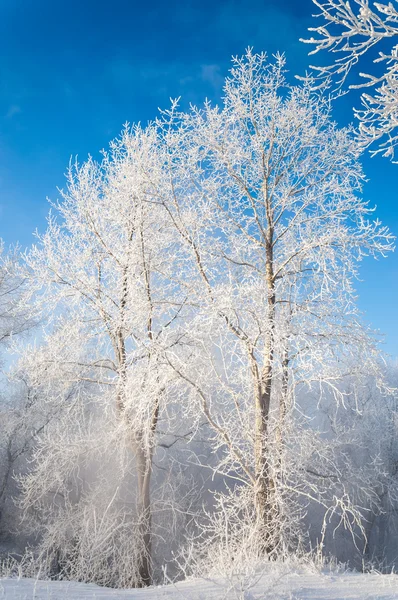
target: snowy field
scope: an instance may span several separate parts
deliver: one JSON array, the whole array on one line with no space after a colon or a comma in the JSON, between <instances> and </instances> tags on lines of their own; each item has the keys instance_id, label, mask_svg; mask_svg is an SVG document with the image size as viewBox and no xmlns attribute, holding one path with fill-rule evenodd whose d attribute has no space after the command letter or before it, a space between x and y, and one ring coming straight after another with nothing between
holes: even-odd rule
<instances>
[{"instance_id":1,"label":"snowy field","mask_svg":"<svg viewBox=\"0 0 398 600\"><path fill-rule=\"evenodd\" d=\"M155 600L285 600L387 600L398 599L398 575L358 574L349 573L329 574L308 574L288 573L284 574L263 575L257 582L249 582L248 588L243 592L239 582L224 583L201 580L184 581L178 584L140 590L116 590L101 588L95 585L69 582L7 579L0 580L0 599L15 600Z\"/></svg>"}]
</instances>

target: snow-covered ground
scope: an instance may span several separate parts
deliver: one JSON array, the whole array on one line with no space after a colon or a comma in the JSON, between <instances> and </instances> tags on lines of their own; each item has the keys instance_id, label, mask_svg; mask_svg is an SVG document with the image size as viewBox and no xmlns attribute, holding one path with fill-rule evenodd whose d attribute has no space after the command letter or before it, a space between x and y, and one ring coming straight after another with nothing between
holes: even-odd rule
<instances>
[{"instance_id":1,"label":"snow-covered ground","mask_svg":"<svg viewBox=\"0 0 398 600\"><path fill-rule=\"evenodd\" d=\"M52 581L41 581L30 579L0 579L0 599L13 600L217 600L387 600L398 599L398 575L359 574L351 573L326 574L316 573L291 573L266 573L257 581L247 581L248 587L245 591L241 590L241 582L222 583L204 580L191 580L172 585L148 588L144 590L115 590L102 588L92 584Z\"/></svg>"}]
</instances>

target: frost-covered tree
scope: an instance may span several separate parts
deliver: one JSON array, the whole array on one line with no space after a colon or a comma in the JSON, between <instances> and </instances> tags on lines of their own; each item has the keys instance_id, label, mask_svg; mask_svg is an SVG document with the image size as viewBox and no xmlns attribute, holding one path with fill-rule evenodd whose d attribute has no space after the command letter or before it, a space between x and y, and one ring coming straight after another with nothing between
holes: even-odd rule
<instances>
[{"instance_id":1,"label":"frost-covered tree","mask_svg":"<svg viewBox=\"0 0 398 600\"><path fill-rule=\"evenodd\" d=\"M343 0L312 0L321 12L315 16L323 21L321 25L308 29L316 35L301 41L316 46L310 55L324 50L337 54L333 63L326 66L311 66L323 78L331 78L337 80L339 87L343 86L349 73L361 60L363 56L377 44L381 49L373 62L381 64L381 68L375 68L374 74L358 73L365 80L361 83L350 85L351 88L372 88L370 92L364 91L361 97L362 107L354 111L360 123L360 141L366 147L374 143L379 144L372 153L394 158L398 140L398 6L395 0L387 4L365 0L354 0L350 3Z\"/></svg>"},{"instance_id":2,"label":"frost-covered tree","mask_svg":"<svg viewBox=\"0 0 398 600\"><path fill-rule=\"evenodd\" d=\"M151 479L158 424L167 412L168 387L175 375L163 359L165 349L179 346L181 335L177 327L185 298L173 278L174 231L166 224L153 199L162 174L157 157L154 128L125 130L120 139L114 141L100 164L91 159L82 165L74 164L69 168L67 189L61 192L63 200L54 206L59 219L50 214L47 231L25 257L30 279L29 298L45 317L45 339L42 348L25 348L21 369L28 373L30 382L48 402L60 407L63 416L42 437L35 455L34 468L24 480L25 507L39 507L44 498L52 498L54 511L48 510L48 503L43 507L48 519L65 523L64 534L73 529L64 517L70 508L77 520L75 505L80 505L82 519L93 519L90 526L95 526L95 510L101 510L107 519L120 502L134 508L129 518L137 523L129 533L130 545L125 561L129 561L130 580L125 574L117 580L122 585L147 585L151 580ZM96 506L87 489L106 476L99 467L97 480L92 473L80 476L80 471L95 470L95 464L107 464L118 447L123 465L120 469L130 469L131 460L135 465L130 491L124 491L123 501L117 496L117 489L122 487L116 464L109 484L97 487L96 497L102 506ZM114 555L104 561L118 566L123 563ZM167 423L162 429L165 436L169 432ZM125 458L126 447L132 458ZM79 554L82 561L87 550ZM111 531L111 521L106 520Z\"/></svg>"},{"instance_id":3,"label":"frost-covered tree","mask_svg":"<svg viewBox=\"0 0 398 600\"><path fill-rule=\"evenodd\" d=\"M8 528L4 522L5 516L5 505L7 498L9 501L9 485L13 471L19 458L27 452L34 430L22 416L21 405L25 404L25 393L19 394L7 381L6 374L1 372L0 419L0 512L1 528ZM26 283L20 264L19 249L15 248L6 252L2 241L0 242L0 359L3 363L6 351L11 347L13 338L18 338L33 326L35 320L32 310L20 307L20 299L24 292Z\"/></svg>"},{"instance_id":4,"label":"frost-covered tree","mask_svg":"<svg viewBox=\"0 0 398 600\"><path fill-rule=\"evenodd\" d=\"M189 394L208 423L221 456L218 471L247 485L251 491L245 496L252 505L263 551L278 555L294 511L288 503L293 496L309 497L324 503L332 499L320 490L327 477L305 478L305 454L323 456L319 449L294 441L306 435L298 420L300 396L313 394L315 406L327 389L337 401L341 401L340 383L360 369L377 370L377 352L356 311L353 283L363 256L386 254L392 247L391 235L372 215L372 209L360 198L363 175L358 159L360 150L352 129L340 129L331 121L329 101L313 93L310 85L289 86L284 77L284 59L280 57L270 64L265 54L249 53L236 61L225 86L222 107L207 104L201 109L193 108L189 114L178 114L174 106L161 125L169 162L165 161L173 183L171 195L160 200L186 247L186 260L180 272L197 311L189 327L193 359L185 362L168 350L169 362L184 384L182 395ZM334 497L337 511L347 516L349 499L341 486L342 495ZM351 517L359 523L360 514L351 510ZM360 366L356 358L359 351L363 359ZM237 517L239 502L232 510Z\"/></svg>"}]
</instances>

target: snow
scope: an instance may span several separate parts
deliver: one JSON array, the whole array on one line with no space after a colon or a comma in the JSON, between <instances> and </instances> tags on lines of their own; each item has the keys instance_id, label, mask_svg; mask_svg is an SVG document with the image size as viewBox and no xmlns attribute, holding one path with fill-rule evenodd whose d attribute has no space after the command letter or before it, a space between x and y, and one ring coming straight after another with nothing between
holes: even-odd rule
<instances>
[{"instance_id":1,"label":"snow","mask_svg":"<svg viewBox=\"0 0 398 600\"><path fill-rule=\"evenodd\" d=\"M61 581L43 581L31 579L0 579L0 599L11 600L389 600L398 599L398 575L363 574L353 573L290 573L283 574L267 573L242 592L238 581L233 588L225 582L196 579L160 587L153 587L142 590L116 590L104 588L91 584Z\"/></svg>"}]
</instances>

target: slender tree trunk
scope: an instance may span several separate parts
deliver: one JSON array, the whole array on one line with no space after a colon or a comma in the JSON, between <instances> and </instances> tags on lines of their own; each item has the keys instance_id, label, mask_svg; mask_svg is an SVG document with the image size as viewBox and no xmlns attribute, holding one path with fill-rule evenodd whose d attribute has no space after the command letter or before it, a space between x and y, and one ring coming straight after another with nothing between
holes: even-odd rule
<instances>
[{"instance_id":1,"label":"slender tree trunk","mask_svg":"<svg viewBox=\"0 0 398 600\"><path fill-rule=\"evenodd\" d=\"M142 588L152 584L152 571L151 567L152 557L152 518L150 488L153 462L154 442L153 438L155 433L159 416L160 401L159 397L155 403L150 425L150 437L148 446L145 448L144 435L142 433L135 437L134 446L137 464L138 490L137 508L138 510L140 542L142 546L140 557L139 573Z\"/></svg>"},{"instance_id":2,"label":"slender tree trunk","mask_svg":"<svg viewBox=\"0 0 398 600\"><path fill-rule=\"evenodd\" d=\"M139 537L140 550L138 570L139 574L139 587L146 587L152 583L151 569L152 539L152 522L150 488L152 469L154 440L159 414L160 395L155 401L151 418L148 424L149 432L136 430L130 416L125 412L125 387L127 376L125 333L125 318L128 296L128 261L122 272L122 291L120 305L120 324L114 340L114 344L119 370L119 390L117 396L117 407L120 415L125 419L132 428L131 446L136 460L137 480L137 507L139 527L138 533ZM149 344L153 341L152 323L153 309L149 265L146 258L143 226L142 221L137 231L140 241L146 294L148 303L148 314L146 326ZM132 227L129 237L129 241L133 239L134 229ZM148 360L152 359L149 351Z\"/></svg>"},{"instance_id":3,"label":"slender tree trunk","mask_svg":"<svg viewBox=\"0 0 398 600\"><path fill-rule=\"evenodd\" d=\"M275 314L275 296L273 270L272 229L270 229L266 246L267 259L266 268L266 288L268 292L268 314L266 326L266 337L264 346L263 363L260 380L256 390L255 401L255 473L256 482L255 500L257 519L261 531L262 541L260 551L271 555L275 546L273 533L275 516L275 483L272 476L270 460L270 453L268 433L273 373Z\"/></svg>"},{"instance_id":4,"label":"slender tree trunk","mask_svg":"<svg viewBox=\"0 0 398 600\"><path fill-rule=\"evenodd\" d=\"M139 527L138 535L139 535L140 552L138 569L139 577L138 587L145 587L151 585L151 514L150 491L150 484L152 468L152 450L144 447L144 434L141 432L133 435L131 444L136 462L137 478L137 507ZM126 379L126 357L125 344L121 334L117 339L117 356L119 360L119 373L120 379L119 386L119 390L117 394L117 406L120 418L129 420L129 415L125 413L125 405L124 390ZM158 411L156 407L153 419L151 426L153 431L156 426Z\"/></svg>"},{"instance_id":5,"label":"slender tree trunk","mask_svg":"<svg viewBox=\"0 0 398 600\"><path fill-rule=\"evenodd\" d=\"M141 587L149 586L152 582L151 571L152 536L151 535L152 518L151 511L150 486L152 466L152 461L143 447L139 444L136 449L137 472L138 478L138 495L137 504L139 523L139 531L141 548L140 557L139 572Z\"/></svg>"},{"instance_id":6,"label":"slender tree trunk","mask_svg":"<svg viewBox=\"0 0 398 600\"><path fill-rule=\"evenodd\" d=\"M137 507L139 526L139 536L140 552L138 569L139 575L138 587L145 587L151 585L151 553L152 549L150 484L152 471L152 459L153 451L150 440L148 448L145 444L145 431L133 433L132 448L135 456L137 472ZM130 416L125 413L125 386L127 377L126 350L124 334L124 325L128 294L128 263L123 270L122 281L122 292L120 304L120 318L121 322L114 341L117 361L119 366L119 390L117 396L117 406L120 416L130 422ZM144 257L143 232L141 226L140 235L143 257L146 289L150 302L149 276ZM150 425L150 439L156 430L159 407L159 402L157 399ZM152 309L147 324L150 340L152 340ZM133 237L134 229L132 229L129 236L129 242Z\"/></svg>"},{"instance_id":7,"label":"slender tree trunk","mask_svg":"<svg viewBox=\"0 0 398 600\"><path fill-rule=\"evenodd\" d=\"M283 448L284 434L286 426L286 418L288 410L288 405L289 403L288 398L289 390L288 386L289 382L289 367L288 346L286 341L282 358L282 377L281 394L279 404L279 410L278 421L276 429L276 447L279 457L279 463L281 463Z\"/></svg>"},{"instance_id":8,"label":"slender tree trunk","mask_svg":"<svg viewBox=\"0 0 398 600\"><path fill-rule=\"evenodd\" d=\"M10 476L12 471L13 465L13 458L11 450L12 444L12 438L11 435L7 443L7 465L5 470L0 488L0 522L1 520L1 508L4 500L3 498L5 494Z\"/></svg>"}]
</instances>

